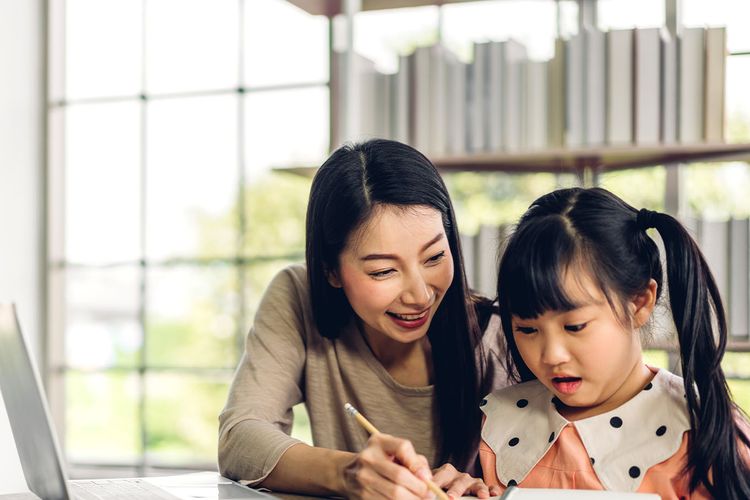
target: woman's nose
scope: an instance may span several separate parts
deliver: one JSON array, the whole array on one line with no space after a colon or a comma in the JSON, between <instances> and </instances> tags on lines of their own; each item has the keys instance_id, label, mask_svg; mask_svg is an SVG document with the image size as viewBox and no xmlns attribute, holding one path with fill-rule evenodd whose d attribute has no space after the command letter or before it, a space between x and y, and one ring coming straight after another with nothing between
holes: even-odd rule
<instances>
[{"instance_id":1,"label":"woman's nose","mask_svg":"<svg viewBox=\"0 0 750 500\"><path fill-rule=\"evenodd\" d=\"M402 296L402 302L407 305L426 307L430 304L433 294L429 286L420 273L415 273L409 277L405 283L405 287Z\"/></svg>"}]
</instances>

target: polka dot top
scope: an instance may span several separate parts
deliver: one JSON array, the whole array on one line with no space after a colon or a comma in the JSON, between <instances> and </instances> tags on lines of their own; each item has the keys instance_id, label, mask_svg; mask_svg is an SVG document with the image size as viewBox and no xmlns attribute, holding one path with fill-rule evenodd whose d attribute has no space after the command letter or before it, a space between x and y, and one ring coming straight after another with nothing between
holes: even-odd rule
<instances>
[{"instance_id":1,"label":"polka dot top","mask_svg":"<svg viewBox=\"0 0 750 500\"><path fill-rule=\"evenodd\" d=\"M522 487L548 488L604 489L613 491L658 493L666 498L702 498L689 493L687 478L681 478L687 447L687 437L690 426L682 379L665 370L652 369L656 375L635 397L612 411L573 422L566 420L556 409L556 398L537 380L508 387L490 394L481 404L485 415L480 456L485 482L502 486L518 485Z\"/></svg>"}]
</instances>

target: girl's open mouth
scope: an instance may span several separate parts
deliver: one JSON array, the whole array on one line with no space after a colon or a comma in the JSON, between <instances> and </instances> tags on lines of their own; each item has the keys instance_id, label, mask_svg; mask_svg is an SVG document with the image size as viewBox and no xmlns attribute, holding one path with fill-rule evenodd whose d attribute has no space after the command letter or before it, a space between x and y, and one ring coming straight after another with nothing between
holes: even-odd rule
<instances>
[{"instance_id":1,"label":"girl's open mouth","mask_svg":"<svg viewBox=\"0 0 750 500\"><path fill-rule=\"evenodd\" d=\"M581 377L569 377L552 377L552 383L556 390L563 394L567 394L567 395L575 393L581 385L582 381Z\"/></svg>"}]
</instances>

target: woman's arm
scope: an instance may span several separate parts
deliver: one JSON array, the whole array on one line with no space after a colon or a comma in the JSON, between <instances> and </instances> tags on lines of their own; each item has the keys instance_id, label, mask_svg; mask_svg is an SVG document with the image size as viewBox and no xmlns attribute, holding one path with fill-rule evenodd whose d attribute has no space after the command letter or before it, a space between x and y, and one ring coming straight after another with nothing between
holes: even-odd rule
<instances>
[{"instance_id":1,"label":"woman's arm","mask_svg":"<svg viewBox=\"0 0 750 500\"><path fill-rule=\"evenodd\" d=\"M366 448L357 454L308 446L304 444L294 445L286 451L273 470L261 485L269 489L282 491L292 484L297 486L293 490L307 494L344 496L348 498L433 498L423 479L432 479L427 459L417 454L409 441L384 434L379 434L371 437Z\"/></svg>"}]
</instances>

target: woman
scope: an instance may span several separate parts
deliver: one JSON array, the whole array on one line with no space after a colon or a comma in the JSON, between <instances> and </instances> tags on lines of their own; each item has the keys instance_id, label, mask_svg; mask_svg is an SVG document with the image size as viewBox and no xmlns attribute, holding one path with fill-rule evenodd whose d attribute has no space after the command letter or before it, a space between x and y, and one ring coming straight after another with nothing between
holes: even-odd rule
<instances>
[{"instance_id":1,"label":"woman","mask_svg":"<svg viewBox=\"0 0 750 500\"><path fill-rule=\"evenodd\" d=\"M411 147L394 141L373 140L339 149L321 166L313 182L307 213L306 267L292 265L274 278L261 302L220 420L219 463L222 474L255 485L286 491L354 497L422 498L429 495L423 480L432 476L429 468L448 463L437 471L433 480L455 495L470 492L486 498L488 490L483 483L457 471L475 466L480 424L479 400L494 386L506 381L497 351L497 323L482 335L492 313L488 301L472 296L467 288L454 213L444 182L428 159ZM304 401L309 414L315 448L290 438L293 405ZM344 403L351 402L383 433L371 438L343 410Z\"/></svg>"}]
</instances>

